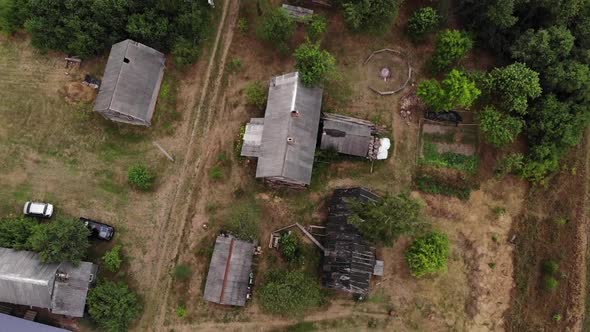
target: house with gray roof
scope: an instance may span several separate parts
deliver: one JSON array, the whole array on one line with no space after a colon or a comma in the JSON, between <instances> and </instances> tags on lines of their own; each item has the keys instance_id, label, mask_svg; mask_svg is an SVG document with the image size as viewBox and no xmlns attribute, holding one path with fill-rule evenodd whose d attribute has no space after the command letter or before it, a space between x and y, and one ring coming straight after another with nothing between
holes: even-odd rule
<instances>
[{"instance_id":1,"label":"house with gray roof","mask_svg":"<svg viewBox=\"0 0 590 332\"><path fill-rule=\"evenodd\" d=\"M0 302L16 304L49 309L52 313L75 317L83 317L87 294L89 289L95 283L98 267L94 264L82 261L77 267L67 262L46 264L39 261L38 254L30 251L17 251L12 249L0 248Z\"/></svg>"},{"instance_id":2,"label":"house with gray roof","mask_svg":"<svg viewBox=\"0 0 590 332\"><path fill-rule=\"evenodd\" d=\"M137 125L150 126L158 97L165 66L165 57L162 53L140 43L127 39L112 46L98 95L96 99L94 110L106 118L114 121Z\"/></svg>"},{"instance_id":3,"label":"house with gray roof","mask_svg":"<svg viewBox=\"0 0 590 332\"><path fill-rule=\"evenodd\" d=\"M304 187L310 184L317 141L321 110L323 92L322 88L312 88L306 87L301 83L298 72L295 72L272 78L269 88L267 104L264 118L254 118L247 124L241 154L243 156L257 158L256 177L264 179L267 183L297 187Z\"/></svg>"},{"instance_id":4,"label":"house with gray roof","mask_svg":"<svg viewBox=\"0 0 590 332\"><path fill-rule=\"evenodd\" d=\"M252 271L252 263L255 247L252 243L240 240L228 235L221 235L217 237L209 269L204 292L204 296L205 300L223 305L244 306L250 291L249 289L250 275Z\"/></svg>"}]
</instances>

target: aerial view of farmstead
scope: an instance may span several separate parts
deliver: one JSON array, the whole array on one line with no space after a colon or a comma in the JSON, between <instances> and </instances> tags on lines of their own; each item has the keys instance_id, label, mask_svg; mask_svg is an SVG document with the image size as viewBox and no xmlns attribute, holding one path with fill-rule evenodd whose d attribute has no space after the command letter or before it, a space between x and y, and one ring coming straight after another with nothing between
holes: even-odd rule
<instances>
[{"instance_id":1,"label":"aerial view of farmstead","mask_svg":"<svg viewBox=\"0 0 590 332\"><path fill-rule=\"evenodd\" d=\"M71 331L91 332L286 331L590 331L590 130L590 0L0 0L0 332Z\"/></svg>"}]
</instances>

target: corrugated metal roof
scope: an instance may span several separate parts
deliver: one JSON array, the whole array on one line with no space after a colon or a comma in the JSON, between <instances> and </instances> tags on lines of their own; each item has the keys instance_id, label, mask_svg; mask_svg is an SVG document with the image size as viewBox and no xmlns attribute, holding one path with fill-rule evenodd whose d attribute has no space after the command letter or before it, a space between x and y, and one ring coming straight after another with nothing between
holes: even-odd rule
<instances>
[{"instance_id":1,"label":"corrugated metal roof","mask_svg":"<svg viewBox=\"0 0 590 332\"><path fill-rule=\"evenodd\" d=\"M325 150L330 149L334 149L340 153L362 157L367 157L369 152L369 148L376 130L374 124L368 121L335 114L325 113L322 118L323 125L321 141L321 149Z\"/></svg>"},{"instance_id":2,"label":"corrugated metal roof","mask_svg":"<svg viewBox=\"0 0 590 332\"><path fill-rule=\"evenodd\" d=\"M69 330L64 329L42 324L35 322L12 316L4 314L0 314L0 332L69 332Z\"/></svg>"},{"instance_id":3,"label":"corrugated metal roof","mask_svg":"<svg viewBox=\"0 0 590 332\"><path fill-rule=\"evenodd\" d=\"M248 124L246 125L241 153L242 156L249 157L259 157L260 155L262 139L262 135L264 126L264 118L252 118Z\"/></svg>"},{"instance_id":4,"label":"corrugated metal roof","mask_svg":"<svg viewBox=\"0 0 590 332\"><path fill-rule=\"evenodd\" d=\"M249 275L251 271L252 259L254 251L254 244L236 239L232 237L222 236L218 236L216 242L209 269L204 294L205 300L225 305L244 306L246 301L246 296L248 292Z\"/></svg>"},{"instance_id":5,"label":"corrugated metal roof","mask_svg":"<svg viewBox=\"0 0 590 332\"><path fill-rule=\"evenodd\" d=\"M97 265L82 261L77 268L70 263L52 264L40 263L37 253L26 251L16 251L12 249L0 248L0 302L32 306L50 309L53 313L67 315L73 317L83 317L88 289L91 283L91 275L96 278ZM69 274L67 281L57 280L55 276L58 271Z\"/></svg>"},{"instance_id":6,"label":"corrugated metal roof","mask_svg":"<svg viewBox=\"0 0 590 332\"><path fill-rule=\"evenodd\" d=\"M145 125L149 125L155 108L163 75L165 60L165 55L149 47L128 39L112 46L111 52L107 63L98 96L97 96L94 109L112 120L127 122L140 122ZM109 116L113 113L117 113L130 120L125 121L120 118Z\"/></svg>"},{"instance_id":7,"label":"corrugated metal roof","mask_svg":"<svg viewBox=\"0 0 590 332\"><path fill-rule=\"evenodd\" d=\"M265 114L260 153L257 166L256 178L265 178L278 177L290 181L306 184L310 184L318 132L323 90L319 88L312 88L304 87L300 80L297 72L275 77L271 82L269 89L267 105Z\"/></svg>"}]
</instances>

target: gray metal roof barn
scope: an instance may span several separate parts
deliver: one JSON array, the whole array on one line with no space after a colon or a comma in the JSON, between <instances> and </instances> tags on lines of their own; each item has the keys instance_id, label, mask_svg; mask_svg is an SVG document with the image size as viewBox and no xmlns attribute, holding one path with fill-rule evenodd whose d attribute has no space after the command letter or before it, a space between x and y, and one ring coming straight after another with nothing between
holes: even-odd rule
<instances>
[{"instance_id":1,"label":"gray metal roof barn","mask_svg":"<svg viewBox=\"0 0 590 332\"><path fill-rule=\"evenodd\" d=\"M69 332L69 330L64 329L42 324L32 321L8 315L0 313L0 332Z\"/></svg>"},{"instance_id":2,"label":"gray metal roof barn","mask_svg":"<svg viewBox=\"0 0 590 332\"><path fill-rule=\"evenodd\" d=\"M76 267L69 263L60 263L46 264L39 261L38 254L27 251L16 251L12 249L0 248L0 302L4 302L21 305L26 305L49 309L52 313L76 317L83 317L88 289L96 280L97 266L88 262L82 262Z\"/></svg>"},{"instance_id":3,"label":"gray metal roof barn","mask_svg":"<svg viewBox=\"0 0 590 332\"><path fill-rule=\"evenodd\" d=\"M102 114L105 118L115 121L137 125L150 126L163 77L165 62L165 55L149 47L128 39L113 45L111 50L95 105L94 110Z\"/></svg>"},{"instance_id":4,"label":"gray metal roof barn","mask_svg":"<svg viewBox=\"0 0 590 332\"><path fill-rule=\"evenodd\" d=\"M256 176L274 184L302 187L310 184L318 132L322 101L323 89L304 87L299 78L299 73L295 72L272 78L270 85L264 119L258 118L253 118L246 128L243 146L241 156L258 157Z\"/></svg>"},{"instance_id":5,"label":"gray metal roof barn","mask_svg":"<svg viewBox=\"0 0 590 332\"><path fill-rule=\"evenodd\" d=\"M205 300L219 304L237 306L245 306L248 291L250 274L252 271L252 259L255 249L254 244L239 240L233 237L221 235L217 237L209 269L204 292L204 296Z\"/></svg>"}]
</instances>

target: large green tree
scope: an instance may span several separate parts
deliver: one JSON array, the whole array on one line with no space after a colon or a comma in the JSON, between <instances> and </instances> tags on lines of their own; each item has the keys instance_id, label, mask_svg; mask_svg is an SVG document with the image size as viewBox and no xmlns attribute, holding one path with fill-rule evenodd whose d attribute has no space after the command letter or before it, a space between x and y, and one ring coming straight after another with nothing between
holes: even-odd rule
<instances>
[{"instance_id":1,"label":"large green tree","mask_svg":"<svg viewBox=\"0 0 590 332\"><path fill-rule=\"evenodd\" d=\"M397 16L400 3L401 5L402 0L345 0L343 2L344 14L347 25L353 30L375 30L382 31L390 27Z\"/></svg>"},{"instance_id":2,"label":"large green tree","mask_svg":"<svg viewBox=\"0 0 590 332\"><path fill-rule=\"evenodd\" d=\"M141 307L136 294L132 291L123 283L104 282L99 284L96 288L89 290L88 303L89 313L92 319L97 322L100 327L105 330L111 332L122 332L126 331L133 320L138 317L141 311Z\"/></svg>"},{"instance_id":3,"label":"large green tree","mask_svg":"<svg viewBox=\"0 0 590 332\"><path fill-rule=\"evenodd\" d=\"M447 69L456 62L464 57L473 46L473 42L470 36L465 32L457 30L448 30L448 29L440 32L437 37L435 52L432 59L432 66L435 71L442 71Z\"/></svg>"},{"instance_id":4,"label":"large green tree","mask_svg":"<svg viewBox=\"0 0 590 332\"><path fill-rule=\"evenodd\" d=\"M423 7L414 12L408 21L407 29L408 33L413 39L418 40L422 39L425 35L434 30L434 29L439 23L440 19L439 15L435 8L429 7Z\"/></svg>"},{"instance_id":5,"label":"large green tree","mask_svg":"<svg viewBox=\"0 0 590 332\"><path fill-rule=\"evenodd\" d=\"M502 109L508 112L512 112L523 115L526 114L528 107L528 100L536 98L540 96L542 91L539 78L539 74L526 66L525 64L517 62L502 68L495 68L489 75L489 83L492 95Z\"/></svg>"},{"instance_id":6,"label":"large green tree","mask_svg":"<svg viewBox=\"0 0 590 332\"><path fill-rule=\"evenodd\" d=\"M494 107L488 106L478 113L480 127L485 140L489 143L497 147L502 147L514 141L517 136L522 130L524 126L524 121L517 117L512 116L497 110Z\"/></svg>"},{"instance_id":7,"label":"large green tree","mask_svg":"<svg viewBox=\"0 0 590 332\"><path fill-rule=\"evenodd\" d=\"M422 206L420 202L404 194L398 195L387 195L381 199L375 202L364 202L352 200L348 203L354 214L348 221L356 226L366 239L378 244L391 245L396 238L402 235L413 234L425 229L428 224L421 212Z\"/></svg>"},{"instance_id":8,"label":"large green tree","mask_svg":"<svg viewBox=\"0 0 590 332\"><path fill-rule=\"evenodd\" d=\"M38 222L30 218L18 217L13 217L0 220L0 247L11 248L18 250L31 250L29 240Z\"/></svg>"},{"instance_id":9,"label":"large green tree","mask_svg":"<svg viewBox=\"0 0 590 332\"><path fill-rule=\"evenodd\" d=\"M70 219L60 218L49 223L36 225L34 229L33 233L29 239L30 247L35 251L39 253L40 261L48 263L67 261L77 264L86 256L89 245L88 235L90 235L89 231L84 224L74 219Z\"/></svg>"},{"instance_id":10,"label":"large green tree","mask_svg":"<svg viewBox=\"0 0 590 332\"><path fill-rule=\"evenodd\" d=\"M332 78L336 70L336 62L334 57L327 51L321 49L319 44L317 43L306 42L297 48L294 54L296 61L296 67L299 72L301 80L305 86L316 86L321 84Z\"/></svg>"},{"instance_id":11,"label":"large green tree","mask_svg":"<svg viewBox=\"0 0 590 332\"><path fill-rule=\"evenodd\" d=\"M296 317L300 316L312 309L319 307L323 300L322 292L318 281L301 271L270 270L264 278L263 284L258 292L262 309L267 312L283 316Z\"/></svg>"},{"instance_id":12,"label":"large green tree","mask_svg":"<svg viewBox=\"0 0 590 332\"><path fill-rule=\"evenodd\" d=\"M288 15L286 11L281 8L274 8L266 13L262 18L262 22L258 30L258 34L260 38L269 43L271 43L280 48L286 49L288 42L295 32L296 22Z\"/></svg>"},{"instance_id":13,"label":"large green tree","mask_svg":"<svg viewBox=\"0 0 590 332\"><path fill-rule=\"evenodd\" d=\"M513 58L525 62L534 69L542 69L561 61L569 55L574 45L574 38L570 31L565 27L561 26L552 26L548 28L536 30L529 29L515 41L515 43L511 49Z\"/></svg>"},{"instance_id":14,"label":"large green tree","mask_svg":"<svg viewBox=\"0 0 590 332\"><path fill-rule=\"evenodd\" d=\"M422 81L418 86L417 94L428 107L434 111L447 111L452 110L458 107L465 108L469 108L477 99L481 93L474 82L459 70L453 69L443 81L439 82L435 80L430 80Z\"/></svg>"}]
</instances>

